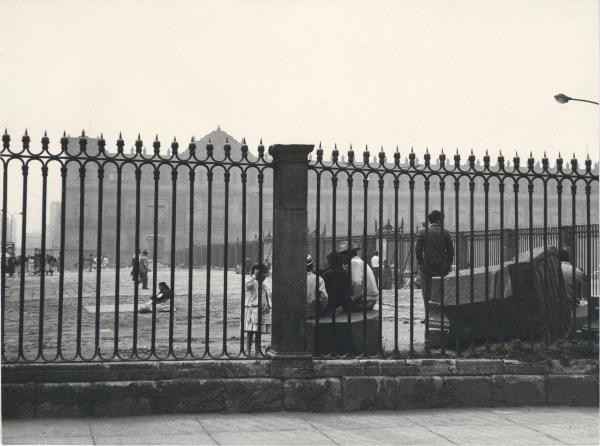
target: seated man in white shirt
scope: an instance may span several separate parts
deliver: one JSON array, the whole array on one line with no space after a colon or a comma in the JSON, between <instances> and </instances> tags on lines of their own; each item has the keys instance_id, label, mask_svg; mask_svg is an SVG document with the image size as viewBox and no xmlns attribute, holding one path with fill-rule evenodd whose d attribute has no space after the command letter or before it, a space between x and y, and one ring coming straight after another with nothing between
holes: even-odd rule
<instances>
[{"instance_id":1,"label":"seated man in white shirt","mask_svg":"<svg viewBox=\"0 0 600 446\"><path fill-rule=\"evenodd\" d=\"M306 302L307 306L307 318L316 318L317 298L317 293L316 276L313 272L314 262L312 256L308 254L307 259L307 298ZM318 290L319 298L318 308L319 306L319 315L322 315L327 307L328 303L328 295L325 287L325 283L322 277L319 277Z\"/></svg>"},{"instance_id":2,"label":"seated man in white shirt","mask_svg":"<svg viewBox=\"0 0 600 446\"><path fill-rule=\"evenodd\" d=\"M364 281L363 283L365 268L366 267L366 309L372 309L377 302L379 292L374 273L370 266L363 261L357 254L357 248L350 250L351 260L350 259L351 274L351 292L352 307L354 311L364 308L364 299L363 295L364 287Z\"/></svg>"}]
</instances>

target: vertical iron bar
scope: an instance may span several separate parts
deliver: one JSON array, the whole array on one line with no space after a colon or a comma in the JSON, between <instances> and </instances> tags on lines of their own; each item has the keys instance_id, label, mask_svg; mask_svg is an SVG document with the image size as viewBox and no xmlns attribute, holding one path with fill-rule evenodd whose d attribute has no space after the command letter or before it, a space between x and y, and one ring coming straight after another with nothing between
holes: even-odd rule
<instances>
[{"instance_id":1,"label":"vertical iron bar","mask_svg":"<svg viewBox=\"0 0 600 446\"><path fill-rule=\"evenodd\" d=\"M172 182L172 193L171 232L170 274L171 296L170 302L169 321L169 356L175 356L173 347L174 331L174 313L175 309L174 305L175 297L175 273L176 251L176 234L177 228L176 224L177 202L177 185L178 173L177 166L172 166L171 176Z\"/></svg>"},{"instance_id":2,"label":"vertical iron bar","mask_svg":"<svg viewBox=\"0 0 600 446\"><path fill-rule=\"evenodd\" d=\"M424 304L425 318L425 343L424 347L425 353L428 357L430 354L430 333L429 328L430 322L429 315L430 301L424 298L424 294L422 292ZM425 179L424 185L425 189L425 223L424 234L425 240L427 240L429 223L428 221L429 207L430 179L430 174ZM425 286L422 282L421 287ZM431 295L427 297L431 298Z\"/></svg>"},{"instance_id":3,"label":"vertical iron bar","mask_svg":"<svg viewBox=\"0 0 600 446\"><path fill-rule=\"evenodd\" d=\"M86 169L84 164L79 170L80 174L79 227L78 266L79 264L78 273L77 306L77 323L76 346L76 356L81 357L81 341L82 319L82 302L83 270L84 252L83 254L84 242L85 194L85 179Z\"/></svg>"},{"instance_id":4,"label":"vertical iron bar","mask_svg":"<svg viewBox=\"0 0 600 446\"><path fill-rule=\"evenodd\" d=\"M475 261L474 256L474 242L475 244L474 235L474 196L475 186L474 177L471 177L469 183L470 213L469 217L470 223L470 236L469 257L470 279L470 301L472 306L474 306L474 265ZM470 343L470 349L472 353L474 349L474 340L475 339L471 338ZM487 214L487 206L484 210L484 213Z\"/></svg>"},{"instance_id":5,"label":"vertical iron bar","mask_svg":"<svg viewBox=\"0 0 600 446\"><path fill-rule=\"evenodd\" d=\"M133 335L132 358L137 357L137 338L138 318L139 284L141 273L141 268L139 252L140 248L139 238L140 232L140 199L141 167L136 164L135 171L135 225L134 246L135 244L134 264L137 269L137 275L134 275L134 293L133 300L134 304L133 325Z\"/></svg>"},{"instance_id":6,"label":"vertical iron bar","mask_svg":"<svg viewBox=\"0 0 600 446\"><path fill-rule=\"evenodd\" d=\"M39 315L38 344L38 358L43 358L44 327L45 295L46 243L46 219L47 185L48 167L46 163L42 167L42 209L41 232L41 251L40 274L40 292ZM2 310L4 312L4 306Z\"/></svg>"},{"instance_id":7,"label":"vertical iron bar","mask_svg":"<svg viewBox=\"0 0 600 446\"><path fill-rule=\"evenodd\" d=\"M187 327L187 356L193 356L192 345L192 325L193 285L194 248L193 240L194 236L194 196L195 170L190 167L189 176L189 188L190 192L189 203L189 229L188 252L188 304ZM224 227L228 228L227 220ZM227 207L228 202L227 198L225 201ZM227 269L225 273L225 279L227 276ZM224 325L226 328L226 319Z\"/></svg>"},{"instance_id":8,"label":"vertical iron bar","mask_svg":"<svg viewBox=\"0 0 600 446\"><path fill-rule=\"evenodd\" d=\"M489 294L489 186L488 175L484 179L484 209L485 207L484 222L484 257L485 279L485 290L486 312L489 321L492 314L490 309ZM486 332L485 341L485 347L487 351L489 348L489 328Z\"/></svg>"},{"instance_id":9,"label":"vertical iron bar","mask_svg":"<svg viewBox=\"0 0 600 446\"><path fill-rule=\"evenodd\" d=\"M384 178L383 173L379 178L378 185L379 183L379 211L378 220L379 218L378 233L378 256L379 262L378 267L378 276L377 280L378 284L379 327L379 331L378 335L379 339L379 353L383 356L383 313L382 309L383 305L382 291L383 285L382 281L383 279L383 268L381 267L383 262L383 250L382 248L383 244L382 239L383 217L383 200ZM413 333L414 330L412 314L411 313L410 327L411 335L411 339L414 338ZM411 342L411 348L412 346L412 340Z\"/></svg>"},{"instance_id":10,"label":"vertical iron bar","mask_svg":"<svg viewBox=\"0 0 600 446\"><path fill-rule=\"evenodd\" d=\"M228 169L224 173L224 180L225 186L224 195L224 247L223 260L224 266L223 289L223 336L222 355L228 355L227 348L227 301L228 257L229 237L228 239L229 231L229 191L230 173ZM190 324L191 322L191 313L190 315ZM191 289L191 283L190 285L190 291Z\"/></svg>"},{"instance_id":11,"label":"vertical iron bar","mask_svg":"<svg viewBox=\"0 0 600 446\"><path fill-rule=\"evenodd\" d=\"M362 338L364 350L364 355L368 357L367 340L367 309L366 311L367 303L367 268L367 246L368 248L367 239L368 207L368 173L363 179L363 281L362 285L363 301L363 323ZM350 266L350 273L351 271L351 264Z\"/></svg>"},{"instance_id":12,"label":"vertical iron bar","mask_svg":"<svg viewBox=\"0 0 600 446\"><path fill-rule=\"evenodd\" d=\"M585 295L587 302L588 311L587 312L587 331L588 335L591 335L591 318L592 314L591 307L592 304L591 299L591 292L592 288L591 279L592 274L591 259L592 248L591 247L591 212L590 208L591 188L591 183L588 182L585 187L586 199L586 249L587 253L586 258L586 276L587 286L585 291ZM589 336L589 343L592 344L592 337Z\"/></svg>"},{"instance_id":13,"label":"vertical iron bar","mask_svg":"<svg viewBox=\"0 0 600 446\"><path fill-rule=\"evenodd\" d=\"M409 319L410 323L409 344L409 353L410 355L414 354L414 257L413 253L415 241L414 226L414 191L415 181L413 176L410 176L409 182L410 204L410 245L411 249L409 250L410 262L410 272L411 276L410 293L409 300L410 298Z\"/></svg>"},{"instance_id":14,"label":"vertical iron bar","mask_svg":"<svg viewBox=\"0 0 600 446\"><path fill-rule=\"evenodd\" d=\"M120 294L120 280L121 258L121 203L122 181L122 168L124 164L119 164L117 167L116 204L116 222L115 237L116 249L115 270L115 285L114 308L114 352L113 356L119 356L119 316Z\"/></svg>"},{"instance_id":15,"label":"vertical iron bar","mask_svg":"<svg viewBox=\"0 0 600 446\"><path fill-rule=\"evenodd\" d=\"M459 283L460 259L461 251L460 247L461 243L459 231L460 223L459 216L460 196L459 198L460 184L460 177L456 177L454 182L455 196L455 223L456 245L455 254L456 258L455 263L456 266L455 271L455 290L456 320L455 349L455 355L460 355L460 304L459 295L460 294ZM472 275L471 277L471 283L472 281Z\"/></svg>"},{"instance_id":16,"label":"vertical iron bar","mask_svg":"<svg viewBox=\"0 0 600 446\"><path fill-rule=\"evenodd\" d=\"M65 229L66 207L66 193L67 187L66 183L68 170L65 164L61 168L61 206L60 229L59 274L58 307L57 336L57 357L62 359L62 340L63 318L64 286L64 269L65 247ZM63 146L63 150L67 150L64 146L64 138L60 141Z\"/></svg>"},{"instance_id":17,"label":"vertical iron bar","mask_svg":"<svg viewBox=\"0 0 600 446\"><path fill-rule=\"evenodd\" d=\"M575 293L577 289L576 273L577 253L578 253L576 235L576 194L577 188L576 181L572 181L571 192L572 193L571 200L572 207L571 222L571 238L572 252L570 256L570 260L572 265L572 289ZM576 333L576 313L577 303L573 298L572 307L572 314L571 318L572 324L572 328L569 332L569 339L573 339Z\"/></svg>"},{"instance_id":18,"label":"vertical iron bar","mask_svg":"<svg viewBox=\"0 0 600 446\"><path fill-rule=\"evenodd\" d=\"M393 353L394 357L398 357L399 353L398 336L399 325L398 314L398 270L398 259L399 261L398 252L399 247L398 220L399 180L396 175L394 178L394 249L394 351Z\"/></svg>"},{"instance_id":19,"label":"vertical iron bar","mask_svg":"<svg viewBox=\"0 0 600 446\"><path fill-rule=\"evenodd\" d=\"M332 251L334 257L337 251L336 232L337 227L336 223L337 209L337 184L338 180L336 175L332 174L332 179L331 177L332 185L332 236L331 240L332 244ZM337 353L335 352L336 326L336 322L335 317L336 313L335 308L332 308L331 316L332 318L332 333L331 340L332 352ZM316 296L318 296L318 279L316 282L317 292Z\"/></svg>"},{"instance_id":20,"label":"vertical iron bar","mask_svg":"<svg viewBox=\"0 0 600 446\"><path fill-rule=\"evenodd\" d=\"M245 352L245 333L244 329L245 321L245 287L246 265L246 227L247 223L246 218L246 204L247 174L246 170L243 170L241 175L242 189L242 255L241 294L241 312L240 335L240 340L241 344L240 349L240 354L246 354L249 352Z\"/></svg>"},{"instance_id":21,"label":"vertical iron bar","mask_svg":"<svg viewBox=\"0 0 600 446\"><path fill-rule=\"evenodd\" d=\"M102 255L101 251L102 247L102 238L103 194L104 165L100 165L98 168L98 199L97 222L97 239L96 274L95 319L95 343L94 356L100 355L100 306L101 284L101 263Z\"/></svg>"},{"instance_id":22,"label":"vertical iron bar","mask_svg":"<svg viewBox=\"0 0 600 446\"><path fill-rule=\"evenodd\" d=\"M504 225L504 195L505 187L504 180L502 177L498 185L499 189L500 201L500 265L500 278L501 299L504 300L505 299L504 292ZM504 352L504 340L505 328L504 323L501 323L499 329L500 327L500 334L501 348Z\"/></svg>"},{"instance_id":23,"label":"vertical iron bar","mask_svg":"<svg viewBox=\"0 0 600 446\"><path fill-rule=\"evenodd\" d=\"M152 295L157 296L157 283L158 261L158 224L159 202L159 190L160 170L160 166L154 166L154 170L153 174L154 180L154 191L153 214L153 260ZM156 307L156 300L152 298L151 344L151 354L156 356L156 324L157 320ZM193 193L193 189L191 189L191 193Z\"/></svg>"},{"instance_id":24,"label":"vertical iron bar","mask_svg":"<svg viewBox=\"0 0 600 446\"><path fill-rule=\"evenodd\" d=\"M208 207L207 212L207 243L206 266L206 295L205 316L206 320L205 325L205 347L204 356L210 356L210 348L209 344L210 340L210 292L211 288L210 286L211 266L212 244L212 193L213 171L208 169L207 174L208 189L207 204ZM244 195L244 206L245 204L245 193ZM244 219L245 217L245 211L244 213ZM245 236L245 230L244 232L244 238Z\"/></svg>"},{"instance_id":25,"label":"vertical iron bar","mask_svg":"<svg viewBox=\"0 0 600 446\"><path fill-rule=\"evenodd\" d=\"M264 264L263 239L263 190L264 174L262 170L260 170L258 176L259 194L258 198L259 202L258 216L259 232L258 238L259 264ZM264 321L262 319L262 300L263 298L262 293L263 289L262 282L259 283L258 298L258 309L259 307L258 316L259 327L258 336L258 344L259 348L256 355L264 356L262 349L262 325Z\"/></svg>"},{"instance_id":26,"label":"vertical iron bar","mask_svg":"<svg viewBox=\"0 0 600 446\"><path fill-rule=\"evenodd\" d=\"M445 301L444 279L443 275L440 279L440 298L441 320L441 337L442 339L441 354L445 355L446 342L445 323ZM445 215L444 210L444 205L445 179L440 177L439 188L440 186L440 210L442 214L442 234L444 231L444 219ZM412 264L412 257L411 259L411 266ZM411 230L412 232L412 225ZM412 268L411 273L412 275Z\"/></svg>"},{"instance_id":27,"label":"vertical iron bar","mask_svg":"<svg viewBox=\"0 0 600 446\"><path fill-rule=\"evenodd\" d=\"M317 298L319 295L320 260L320 209L321 187L321 172L315 169L316 177L316 223L315 236L315 259L317 276L315 286L315 291ZM319 346L320 326L319 309L318 306L316 310L315 323L314 350L316 356L319 356ZM335 263L335 255L333 260ZM329 296L330 300L333 296Z\"/></svg>"}]
</instances>

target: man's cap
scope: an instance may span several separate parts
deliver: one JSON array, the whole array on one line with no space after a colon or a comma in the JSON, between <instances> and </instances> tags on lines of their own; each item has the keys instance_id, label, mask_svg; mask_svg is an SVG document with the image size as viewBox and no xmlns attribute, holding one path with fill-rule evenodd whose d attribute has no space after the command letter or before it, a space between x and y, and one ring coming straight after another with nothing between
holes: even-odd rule
<instances>
[{"instance_id":1,"label":"man's cap","mask_svg":"<svg viewBox=\"0 0 600 446\"><path fill-rule=\"evenodd\" d=\"M145 249L142 253L142 254L147 255L148 253L147 249L146 251Z\"/></svg>"},{"instance_id":2,"label":"man's cap","mask_svg":"<svg viewBox=\"0 0 600 446\"><path fill-rule=\"evenodd\" d=\"M314 264L312 256L309 254L308 256L307 254L306 265L307 267L311 267Z\"/></svg>"}]
</instances>

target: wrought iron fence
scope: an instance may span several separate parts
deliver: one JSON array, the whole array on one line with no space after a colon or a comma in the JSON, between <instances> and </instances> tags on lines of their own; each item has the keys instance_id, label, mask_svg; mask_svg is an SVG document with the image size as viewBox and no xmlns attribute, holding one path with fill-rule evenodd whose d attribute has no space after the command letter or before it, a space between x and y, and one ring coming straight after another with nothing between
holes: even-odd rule
<instances>
[{"instance_id":1,"label":"wrought iron fence","mask_svg":"<svg viewBox=\"0 0 600 446\"><path fill-rule=\"evenodd\" d=\"M481 339L476 336L477 327L468 326L474 318L498 325L494 312L503 312L502 321L507 321L506 309L496 309L495 304L509 300L502 294L497 300L495 293L503 293L505 278L510 262L519 270L519 263L534 265L534 249L541 247L546 253L551 246L567 249L572 263L572 274L558 274L544 262L542 283L545 289L552 273L563 283L570 282L576 287L576 267L584 271L585 297L589 302L591 292L597 293L598 267L598 209L598 175L590 159L586 160L582 169L574 157L568 167L560 157L552 167L545 155L539 164L530 156L522 168L519 156L513 157L512 166L501 154L494 166L486 153L481 166L472 153L464 164L457 152L451 165L443 152L435 164L427 152L420 164L412 150L403 163L397 151L390 162L383 150L374 159L367 149L359 160L352 149L343 157L335 147L330 160L325 160L320 146L309 166L309 216L311 252L319 262L315 272L319 276L333 270L335 265L324 261L324 251L334 260L337 252L357 248L363 270L362 292L353 305L362 310L340 314L330 308L324 312L315 304L315 331L326 333L320 338L315 334L311 351L324 357L387 355L397 356L402 352L429 351L433 344L443 352L450 346L459 353L466 342L472 350L476 342L502 341L511 335L502 328L495 333L483 328ZM442 227L450 230L455 252L454 267L445 279L435 282L440 295L437 302L423 301L418 285L419 266L413 249L419 233L428 231L427 215L436 208L444 214ZM375 250L388 263L387 268L382 265L375 272L378 284L376 306L369 310L366 281L369 261ZM549 302L541 301L535 312L542 312L541 339L549 340L553 335ZM514 287L511 297L519 296L519 272L516 276L505 279ZM592 316L588 311L583 324L591 332ZM577 303L569 303L571 320L575 320ZM375 222L376 236L371 236L371 222ZM386 276L391 282L389 291L384 289ZM477 303L482 304L487 315L480 312ZM521 321L526 324L532 317L524 316ZM314 295L319 295L317 278Z\"/></svg>"},{"instance_id":2,"label":"wrought iron fence","mask_svg":"<svg viewBox=\"0 0 600 446\"><path fill-rule=\"evenodd\" d=\"M11 146L9 134L3 134L2 163L2 358L4 362L225 358L247 358L245 319L247 293L245 283L252 272L243 266L237 275L228 270L228 246L237 238L241 257L257 264L264 256L263 235L271 231L271 195L272 165L261 141L255 156L245 143L235 143L235 155L224 131L211 134L217 141L192 141L183 152L175 139L165 154L157 137L148 151L139 135L129 154L125 150L125 142L120 135L112 152L103 138L70 138L63 134L59 147L52 147L46 134L41 140L41 150L32 148L26 131L20 148ZM7 209L22 211L16 253L7 252ZM201 239L207 247L202 252L203 268L194 268L195 246ZM256 346L261 359L270 337L258 332ZM171 298L160 304L161 281L169 287ZM213 245L219 243L225 247L218 259L214 259ZM260 288L258 294L258 307L266 302ZM249 237L254 241L253 252L247 251ZM33 230L38 231L40 239L30 241ZM149 314L139 313L143 304L149 307ZM186 260L179 258L185 247Z\"/></svg>"},{"instance_id":3,"label":"wrought iron fence","mask_svg":"<svg viewBox=\"0 0 600 446\"><path fill-rule=\"evenodd\" d=\"M583 270L588 303L598 286L598 174L588 158L582 170L574 158L568 168L560 157L552 168L545 156L538 165L530 156L524 168L516 156L510 165L501 155L493 166L487 153L481 166L472 154L464 165L457 154L451 166L442 152L435 165L427 153L421 164L412 151L403 163L397 151L390 163L382 150L374 161L367 150L358 161L352 149L341 159L336 147L327 161L320 146L313 161L300 162L309 149L304 145L280 167L265 152L262 141L255 154L219 130L181 150L175 139L165 154L157 137L149 150L138 136L129 154L120 135L112 152L104 139L61 137L60 147L52 147L46 134L41 140L41 150L32 149L26 132L19 148L14 148L6 131L2 138L2 359L7 362L25 362L252 358L250 348L262 359L272 338L266 325L269 312L261 285L257 289L257 302L247 303L255 292L246 287L253 264L275 262L273 283L283 295L291 282L299 287L288 294L304 299L299 283L303 282L296 264L283 256L302 257L305 248L315 257L315 296L319 296L319 277L326 276L327 255L360 248L354 261L362 272L355 311L333 306L323 311L317 298L313 317L306 321L306 343L311 354L327 358L430 354L432 348L462 350L465 344L498 340L489 330L478 340L468 330L468 304L478 304L477 319L485 321L508 296L496 294L511 282L515 297L524 283L509 274L520 264L534 263L534 249L566 248L573 267L559 282L576 284L576 268ZM436 282L439 300L423 301L419 287L419 268L414 248L419 232L428 231L427 216L434 208L442 211L455 248L455 267L446 278ZM291 322L296 338L304 332L295 326L300 306L288 296L274 295L273 321L280 331L274 347L296 353L301 343L281 329ZM371 255L378 250L382 266L375 270L376 292L368 297ZM306 218L308 243L291 234L284 224L294 225ZM172 294L166 304L150 298L164 291L163 282ZM542 325L547 328L554 322L542 301ZM289 200L291 208L279 213L279 229L275 226L277 207ZM544 265L541 282L557 271ZM570 320L576 319L577 304L569 303ZM304 198L303 176L308 178L308 200ZM583 328L591 329L592 318L589 312ZM247 332L255 332L251 346ZM257 329L247 330L246 319ZM20 231L13 239L13 226ZM147 305L148 314L139 313Z\"/></svg>"}]
</instances>

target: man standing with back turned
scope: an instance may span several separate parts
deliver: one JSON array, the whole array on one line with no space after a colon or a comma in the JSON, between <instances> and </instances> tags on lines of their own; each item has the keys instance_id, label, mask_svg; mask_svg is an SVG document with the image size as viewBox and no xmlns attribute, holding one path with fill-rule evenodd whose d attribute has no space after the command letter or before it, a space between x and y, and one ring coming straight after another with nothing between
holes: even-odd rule
<instances>
[{"instance_id":1,"label":"man standing with back turned","mask_svg":"<svg viewBox=\"0 0 600 446\"><path fill-rule=\"evenodd\" d=\"M450 234L448 231L442 228L442 222L443 216L441 212L437 210L433 210L428 216L430 225L427 231L425 230L420 231L417 237L416 248L416 255L420 270L421 286L424 300L426 304L430 301L431 297L432 277L446 276L450 270L454 256L454 249Z\"/></svg>"}]
</instances>

